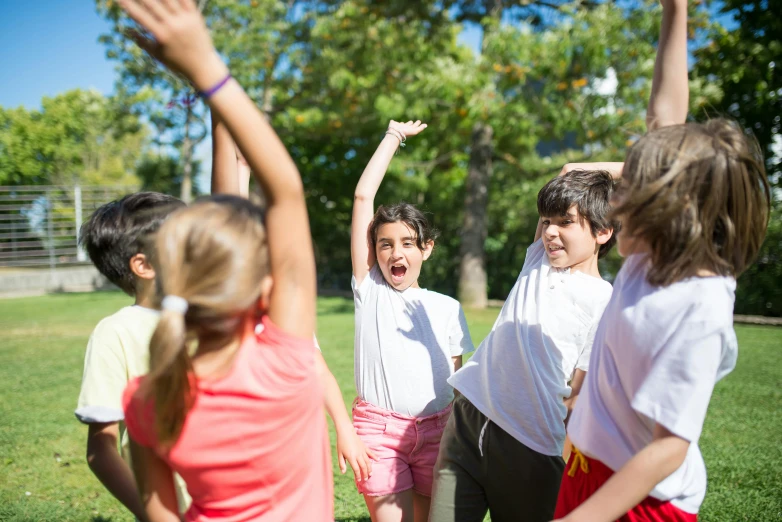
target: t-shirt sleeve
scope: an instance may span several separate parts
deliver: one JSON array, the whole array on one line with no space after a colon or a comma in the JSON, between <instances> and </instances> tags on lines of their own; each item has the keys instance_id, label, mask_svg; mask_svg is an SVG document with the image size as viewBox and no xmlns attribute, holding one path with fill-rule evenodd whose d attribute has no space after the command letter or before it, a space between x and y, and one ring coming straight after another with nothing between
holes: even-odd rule
<instances>
[{"instance_id":1,"label":"t-shirt sleeve","mask_svg":"<svg viewBox=\"0 0 782 522\"><path fill-rule=\"evenodd\" d=\"M589 363L594 343L600 321L599 319L594 321L589 330L584 344L578 358L576 365L576 369L584 371L588 371L589 367Z\"/></svg>"},{"instance_id":2,"label":"t-shirt sleeve","mask_svg":"<svg viewBox=\"0 0 782 522\"><path fill-rule=\"evenodd\" d=\"M464 313L460 304L458 304L458 311L450 322L449 335L449 340L450 352L453 357L474 351L474 347Z\"/></svg>"},{"instance_id":3,"label":"t-shirt sleeve","mask_svg":"<svg viewBox=\"0 0 782 522\"><path fill-rule=\"evenodd\" d=\"M654 357L650 370L633 397L631 404L634 410L666 428L674 434L691 442L697 442L701 433L710 399L724 358L727 350L736 349L727 341L723 330L704 323L690 323L679 327Z\"/></svg>"},{"instance_id":4,"label":"t-shirt sleeve","mask_svg":"<svg viewBox=\"0 0 782 522\"><path fill-rule=\"evenodd\" d=\"M364 302L370 292L372 287L382 283L383 281L383 276L377 264L374 264L359 285L354 275L351 279L351 285L356 303L359 304Z\"/></svg>"},{"instance_id":5,"label":"t-shirt sleeve","mask_svg":"<svg viewBox=\"0 0 782 522\"><path fill-rule=\"evenodd\" d=\"M543 255L545 255L542 239L538 239L538 240L532 243L527 249L526 255L522 269L522 273L526 271L528 267L538 264L541 260Z\"/></svg>"},{"instance_id":6,"label":"t-shirt sleeve","mask_svg":"<svg viewBox=\"0 0 782 522\"><path fill-rule=\"evenodd\" d=\"M122 402L125 419L124 420L129 435L134 441L140 445L148 447L153 447L154 443L153 439L154 437L151 431L155 429L153 404L143 401L139 393L139 389L141 382L141 378L135 378L130 380L122 395Z\"/></svg>"},{"instance_id":7,"label":"t-shirt sleeve","mask_svg":"<svg viewBox=\"0 0 782 522\"><path fill-rule=\"evenodd\" d=\"M129 378L127 363L122 343L119 334L116 329L109 324L100 323L93 332L88 343L85 358L83 377L75 415L83 423L101 423L121 421L124 416L122 408L122 395Z\"/></svg>"}]
</instances>

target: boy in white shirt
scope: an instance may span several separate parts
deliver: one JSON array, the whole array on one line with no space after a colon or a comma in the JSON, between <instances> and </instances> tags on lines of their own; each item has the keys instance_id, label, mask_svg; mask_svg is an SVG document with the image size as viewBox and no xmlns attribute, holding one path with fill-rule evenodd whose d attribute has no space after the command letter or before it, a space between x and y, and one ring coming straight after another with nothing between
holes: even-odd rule
<instances>
[{"instance_id":1,"label":"boy in white shirt","mask_svg":"<svg viewBox=\"0 0 782 522\"><path fill-rule=\"evenodd\" d=\"M565 423L586 374L595 327L611 294L611 285L600 278L597 259L608 252L614 243L612 223L607 219L614 181L606 171L574 171L551 180L538 194L539 224L533 244L529 247L522 271L493 328L469 362L448 380L461 395L454 403L453 412L443 436L437 463L430 521L482 521L488 509L494 522L523 520L548 522L552 518L564 465L562 455L565 438Z\"/></svg>"},{"instance_id":2,"label":"boy in white shirt","mask_svg":"<svg viewBox=\"0 0 782 522\"><path fill-rule=\"evenodd\" d=\"M146 519L130 464L129 441L123 421L122 396L125 386L131 378L145 374L148 370L148 345L158 321L158 312L154 309L155 273L143 251L142 244L146 236L155 232L170 213L184 205L179 199L155 192L139 192L99 207L81 229L80 240L97 269L113 283L135 299L134 305L125 307L102 320L92 333L87 348L81 389L75 414L80 421L88 425L87 460L91 470L110 492L141 521ZM182 512L190 501L184 483L177 482L177 494Z\"/></svg>"}]
</instances>

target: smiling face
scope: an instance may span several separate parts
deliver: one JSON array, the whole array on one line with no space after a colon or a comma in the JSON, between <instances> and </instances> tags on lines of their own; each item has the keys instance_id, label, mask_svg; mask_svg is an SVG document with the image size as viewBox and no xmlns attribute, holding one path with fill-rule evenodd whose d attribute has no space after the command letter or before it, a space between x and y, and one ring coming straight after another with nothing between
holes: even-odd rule
<instances>
[{"instance_id":1,"label":"smiling face","mask_svg":"<svg viewBox=\"0 0 782 522\"><path fill-rule=\"evenodd\" d=\"M541 216L543 244L551 266L558 268L569 268L590 273L596 270L599 247L610 239L612 232L607 230L601 231L596 236L592 234L589 222L580 215L575 204L566 211L565 215L553 216Z\"/></svg>"},{"instance_id":2,"label":"smiling face","mask_svg":"<svg viewBox=\"0 0 782 522\"><path fill-rule=\"evenodd\" d=\"M416 242L417 238L415 230L405 223L400 221L384 224L378 228L375 246L376 259L380 269L386 281L394 288L401 291L413 286L418 287L417 281L420 274L422 264L431 254L434 244L431 240L425 244L425 250L419 249Z\"/></svg>"}]
</instances>

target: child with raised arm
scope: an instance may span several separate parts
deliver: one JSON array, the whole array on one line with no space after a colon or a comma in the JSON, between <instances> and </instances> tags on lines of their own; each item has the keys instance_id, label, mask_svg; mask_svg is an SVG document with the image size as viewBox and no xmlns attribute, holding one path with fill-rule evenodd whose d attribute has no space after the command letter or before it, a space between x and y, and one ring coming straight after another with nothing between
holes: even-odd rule
<instances>
[{"instance_id":1,"label":"child with raised arm","mask_svg":"<svg viewBox=\"0 0 782 522\"><path fill-rule=\"evenodd\" d=\"M238 84L233 81L213 47L203 20L192 0L176 0L140 3L124 0L120 4L132 18L154 36L155 43L138 36L140 46L192 82L223 121L260 182L267 199L265 221L260 209L241 197L221 196L178 211L162 226L155 239L153 263L157 270L162 313L150 345L150 374L130 382L123 398L135 473L147 515L152 522L179 521L171 477L173 470L184 478L193 501L184 518L188 521L333 521L333 493L328 440L323 409L323 387L318 374L313 336L315 320L315 266L302 184L296 168L280 140ZM255 333L259 317L263 328Z\"/></svg>"},{"instance_id":2,"label":"child with raised arm","mask_svg":"<svg viewBox=\"0 0 782 522\"><path fill-rule=\"evenodd\" d=\"M325 396L325 408L334 425L337 436L337 458L341 473L345 473L349 464L352 469L355 477L365 480L369 478L372 468L373 453L367 449L355 431L347 411L339 385L322 355L316 338L315 345L318 349L316 359L319 373L324 384ZM212 135L213 147L212 188L213 192L237 194L247 198L249 192L250 168L236 147L229 132L216 114L212 114Z\"/></svg>"},{"instance_id":3,"label":"child with raised arm","mask_svg":"<svg viewBox=\"0 0 782 522\"><path fill-rule=\"evenodd\" d=\"M431 256L436 234L421 211L406 202L374 209L374 198L393 157L402 141L423 131L426 126L419 121L403 123L391 121L385 136L364 171L355 191L351 236L355 314L355 379L358 396L353 409L353 422L359 436L378 459L369 480L357 481L358 489L364 496L373 522L425 521L428 515L432 483L432 473L443 430L449 416L454 394L446 379L461 366L462 354L473 349L462 308L456 299L421 288L418 283L422 263Z\"/></svg>"},{"instance_id":4,"label":"child with raised arm","mask_svg":"<svg viewBox=\"0 0 782 522\"><path fill-rule=\"evenodd\" d=\"M587 377L567 430L574 448L562 482L555 516L562 521L695 521L706 492L706 472L698 443L714 385L734 368L737 356L737 341L731 324L737 276L752 262L764 238L769 215L769 189L759 148L736 126L722 119L700 124L685 124L688 97L686 59L687 1L663 1L663 23L648 118L650 132L629 149L622 171L622 188L615 201L615 214L622 224L617 247L626 260L615 281L614 292L597 329Z\"/></svg>"}]
</instances>

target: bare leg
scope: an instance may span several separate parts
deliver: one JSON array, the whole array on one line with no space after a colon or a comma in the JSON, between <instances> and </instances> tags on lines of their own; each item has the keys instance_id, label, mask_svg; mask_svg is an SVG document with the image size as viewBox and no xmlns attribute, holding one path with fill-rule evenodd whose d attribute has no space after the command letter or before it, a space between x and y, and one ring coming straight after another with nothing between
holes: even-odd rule
<instances>
[{"instance_id":1,"label":"bare leg","mask_svg":"<svg viewBox=\"0 0 782 522\"><path fill-rule=\"evenodd\" d=\"M428 520L431 502L431 497L423 495L414 491L413 492L414 520L414 522L427 522Z\"/></svg>"},{"instance_id":2,"label":"bare leg","mask_svg":"<svg viewBox=\"0 0 782 522\"><path fill-rule=\"evenodd\" d=\"M413 491L411 489L402 492L384 496L372 496L364 495L365 500L372 522L414 522L414 510Z\"/></svg>"}]
</instances>

